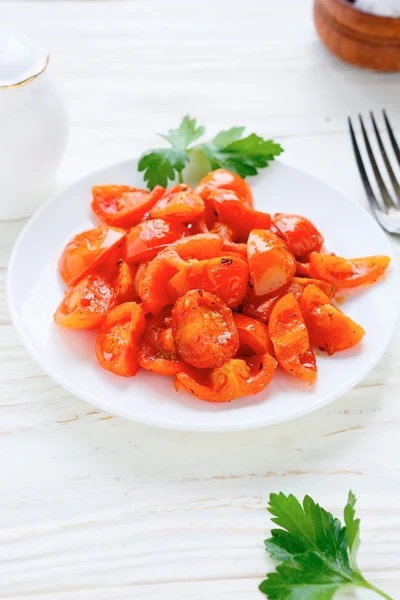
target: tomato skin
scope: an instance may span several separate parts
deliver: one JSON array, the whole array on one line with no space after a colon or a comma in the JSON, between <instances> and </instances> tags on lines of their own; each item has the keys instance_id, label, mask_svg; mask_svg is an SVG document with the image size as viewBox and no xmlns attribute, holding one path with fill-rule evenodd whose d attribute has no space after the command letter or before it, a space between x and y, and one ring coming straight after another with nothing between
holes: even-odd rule
<instances>
[{"instance_id":1,"label":"tomato skin","mask_svg":"<svg viewBox=\"0 0 400 600\"><path fill-rule=\"evenodd\" d=\"M250 271L250 275L255 295L261 296L275 291L287 283L295 273L296 267L296 262L293 256L289 253L281 239L270 231L256 229L250 233L248 241L248 262Z\"/></svg>"},{"instance_id":2,"label":"tomato skin","mask_svg":"<svg viewBox=\"0 0 400 600\"><path fill-rule=\"evenodd\" d=\"M184 223L188 223L200 217L205 212L205 207L203 199L190 188L190 186L184 184L180 184L163 193L164 194L156 203L151 210L150 216L154 219L159 218L168 219Z\"/></svg>"},{"instance_id":3,"label":"tomato skin","mask_svg":"<svg viewBox=\"0 0 400 600\"><path fill-rule=\"evenodd\" d=\"M311 266L309 262L301 262L297 261L296 264L296 273L295 271L296 276L302 277L313 278L314 276Z\"/></svg>"},{"instance_id":4,"label":"tomato skin","mask_svg":"<svg viewBox=\"0 0 400 600\"><path fill-rule=\"evenodd\" d=\"M361 341L365 334L365 330L351 319L330 303L330 298L323 293L319 288L311 284L306 287L299 300L299 304L310 336L311 343L330 354L353 347Z\"/></svg>"},{"instance_id":5,"label":"tomato skin","mask_svg":"<svg viewBox=\"0 0 400 600\"><path fill-rule=\"evenodd\" d=\"M199 289L209 292L217 296L226 303L229 308L237 308L245 295L247 290L249 273L247 264L242 259L224 255L224 256L196 262L190 264L173 276L169 282L168 289L168 293L172 302L174 302L190 290Z\"/></svg>"},{"instance_id":6,"label":"tomato skin","mask_svg":"<svg viewBox=\"0 0 400 600\"><path fill-rule=\"evenodd\" d=\"M58 267L61 277L68 286L72 285L105 262L108 258L113 250L118 246L122 246L123 240L126 234L123 230L111 227L102 226L81 233L74 236L67 244L59 260Z\"/></svg>"},{"instance_id":7,"label":"tomato skin","mask_svg":"<svg viewBox=\"0 0 400 600\"><path fill-rule=\"evenodd\" d=\"M178 223L171 223L159 218L145 221L137 225L128 232L126 240L126 260L129 262L138 263L144 260L150 260L156 255L158 251L184 236L188 233L187 229L182 225Z\"/></svg>"},{"instance_id":8,"label":"tomato skin","mask_svg":"<svg viewBox=\"0 0 400 600\"><path fill-rule=\"evenodd\" d=\"M139 368L138 359L138 345L145 329L145 318L143 308L134 302L127 302L118 306L109 313L104 322L97 335L95 349L97 359L101 367L118 375L127 377L134 376Z\"/></svg>"},{"instance_id":9,"label":"tomato skin","mask_svg":"<svg viewBox=\"0 0 400 600\"><path fill-rule=\"evenodd\" d=\"M263 391L269 384L276 370L277 362L271 355L266 355L250 357L246 360L237 358L229 360L220 367L214 369L210 372L203 373L198 371L195 373L179 372L174 383L176 390L183 389L202 400L210 402L228 402L237 398L253 395Z\"/></svg>"},{"instance_id":10,"label":"tomato skin","mask_svg":"<svg viewBox=\"0 0 400 600\"><path fill-rule=\"evenodd\" d=\"M311 267L316 277L329 282L339 288L351 288L373 283L384 274L391 260L388 256L373 256L361 258L346 259L330 254L313 253L310 254L309 258Z\"/></svg>"},{"instance_id":11,"label":"tomato skin","mask_svg":"<svg viewBox=\"0 0 400 600\"><path fill-rule=\"evenodd\" d=\"M143 303L144 311L150 312L154 315L158 315L167 306L171 303L168 293L168 284L171 278L181 269L185 268L187 264L172 247L172 245L162 251L151 261L147 265L144 270L138 285L138 293Z\"/></svg>"},{"instance_id":12,"label":"tomato skin","mask_svg":"<svg viewBox=\"0 0 400 600\"><path fill-rule=\"evenodd\" d=\"M109 283L103 278L96 275L90 275L82 280L74 287L69 289L64 296L54 315L54 322L65 327L77 329L92 329L100 326L109 311L113 309L117 302L115 292Z\"/></svg>"},{"instance_id":13,"label":"tomato skin","mask_svg":"<svg viewBox=\"0 0 400 600\"><path fill-rule=\"evenodd\" d=\"M308 332L298 303L293 294L289 293L278 300L272 310L269 322L269 331L278 363L291 375L308 382L310 385L316 382L317 376L317 368L314 354L311 347Z\"/></svg>"},{"instance_id":14,"label":"tomato skin","mask_svg":"<svg viewBox=\"0 0 400 600\"><path fill-rule=\"evenodd\" d=\"M151 191L123 186L108 185L104 186L94 186L92 189L92 210L103 223L117 227L129 228L139 223L145 215L165 192L164 188L157 186Z\"/></svg>"},{"instance_id":15,"label":"tomato skin","mask_svg":"<svg viewBox=\"0 0 400 600\"><path fill-rule=\"evenodd\" d=\"M212 205L215 212L218 216L219 221L227 225L231 230L235 241L246 242L250 232L254 229L269 229L271 224L271 219L269 214L257 211L248 206L235 192L222 189L217 189L209 193L207 199L207 203Z\"/></svg>"},{"instance_id":16,"label":"tomato skin","mask_svg":"<svg viewBox=\"0 0 400 600\"><path fill-rule=\"evenodd\" d=\"M211 191L218 189L230 190L234 192L251 207L253 207L253 196L250 187L244 179L238 175L228 170L221 168L208 173L201 181L196 189L196 193L200 195L206 201Z\"/></svg>"},{"instance_id":17,"label":"tomato skin","mask_svg":"<svg viewBox=\"0 0 400 600\"><path fill-rule=\"evenodd\" d=\"M120 304L139 300L139 297L136 291L135 282L136 273L137 269L133 266L120 259L118 265L118 273L114 283L114 288L117 298L117 303Z\"/></svg>"},{"instance_id":18,"label":"tomato skin","mask_svg":"<svg viewBox=\"0 0 400 600\"><path fill-rule=\"evenodd\" d=\"M170 247L177 252L182 259L194 259L203 260L213 258L219 255L222 249L224 243L221 237L215 234L209 233L204 233L182 238L173 243Z\"/></svg>"},{"instance_id":19,"label":"tomato skin","mask_svg":"<svg viewBox=\"0 0 400 600\"><path fill-rule=\"evenodd\" d=\"M324 241L323 237L313 224L313 223L304 217L298 215L281 213L277 213L271 218L279 233L285 241L289 250L294 256L299 257L306 256L312 252L320 250Z\"/></svg>"},{"instance_id":20,"label":"tomato skin","mask_svg":"<svg viewBox=\"0 0 400 600\"><path fill-rule=\"evenodd\" d=\"M233 318L238 331L240 344L238 354L240 357L249 353L257 355L262 355L267 353L273 355L274 351L272 343L270 339L268 328L264 323L239 313L234 313Z\"/></svg>"},{"instance_id":21,"label":"tomato skin","mask_svg":"<svg viewBox=\"0 0 400 600\"><path fill-rule=\"evenodd\" d=\"M185 369L185 365L178 359L174 337L171 327L166 327L164 315L156 317L152 317L147 321L145 334L144 334L138 357L139 363L141 367L158 374L168 376L175 375Z\"/></svg>"},{"instance_id":22,"label":"tomato skin","mask_svg":"<svg viewBox=\"0 0 400 600\"><path fill-rule=\"evenodd\" d=\"M228 360L237 353L239 345L239 336L233 319L232 312L220 298L203 290L191 290L178 299L172 311L172 328L178 354L182 360L197 368L211 368L223 365Z\"/></svg>"}]
</instances>

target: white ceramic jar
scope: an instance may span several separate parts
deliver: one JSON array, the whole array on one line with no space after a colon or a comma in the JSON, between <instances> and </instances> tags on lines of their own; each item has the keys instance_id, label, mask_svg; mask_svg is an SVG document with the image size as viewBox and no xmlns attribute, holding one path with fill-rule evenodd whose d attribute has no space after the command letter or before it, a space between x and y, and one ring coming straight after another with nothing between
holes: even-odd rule
<instances>
[{"instance_id":1,"label":"white ceramic jar","mask_svg":"<svg viewBox=\"0 0 400 600\"><path fill-rule=\"evenodd\" d=\"M29 216L52 192L55 172L64 152L67 141L67 118L64 103L59 92L48 76L47 67L49 58L48 53L42 46L20 34L0 30L0 219L15 219Z\"/></svg>"}]
</instances>

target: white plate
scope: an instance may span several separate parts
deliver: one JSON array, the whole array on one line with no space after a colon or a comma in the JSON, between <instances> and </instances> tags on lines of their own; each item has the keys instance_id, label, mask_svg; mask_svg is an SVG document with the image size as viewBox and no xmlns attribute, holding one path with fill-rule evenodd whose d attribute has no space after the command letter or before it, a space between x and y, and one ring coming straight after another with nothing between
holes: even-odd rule
<instances>
[{"instance_id":1,"label":"white plate","mask_svg":"<svg viewBox=\"0 0 400 600\"><path fill-rule=\"evenodd\" d=\"M343 394L363 379L377 362L387 347L398 311L398 276L394 262L383 280L367 289L351 295L344 308L345 312L363 326L367 333L362 343L356 348L332 356L318 355L318 383L311 387L279 371L265 392L225 404L211 404L174 390L172 380L141 370L136 377L127 379L106 372L98 366L94 352L95 333L62 329L54 324L52 316L63 295L64 287L57 273L57 260L64 246L73 234L89 228L96 223L90 209L91 185L108 183L142 185L134 160L106 168L79 181L52 199L30 220L16 244L10 262L7 285L9 307L13 322L31 356L53 379L73 394L106 411L136 421L167 428L200 431L223 431L255 428L293 419L317 409ZM281 163L276 163L251 181L257 210L299 213L311 219L325 236L327 247L339 255L351 257L376 254L391 255L391 248L385 235L368 213L319 180Z\"/></svg>"}]
</instances>

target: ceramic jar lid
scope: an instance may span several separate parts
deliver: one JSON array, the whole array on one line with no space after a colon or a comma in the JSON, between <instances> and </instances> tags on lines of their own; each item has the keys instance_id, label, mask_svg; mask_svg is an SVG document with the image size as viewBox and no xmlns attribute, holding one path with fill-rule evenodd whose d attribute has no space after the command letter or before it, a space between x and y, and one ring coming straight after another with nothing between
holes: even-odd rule
<instances>
[{"instance_id":1,"label":"ceramic jar lid","mask_svg":"<svg viewBox=\"0 0 400 600\"><path fill-rule=\"evenodd\" d=\"M35 41L30 39L19 33L4 30L0 28L0 88L4 88L16 86L27 82L41 73L46 68L48 61L48 52L43 46Z\"/></svg>"}]
</instances>

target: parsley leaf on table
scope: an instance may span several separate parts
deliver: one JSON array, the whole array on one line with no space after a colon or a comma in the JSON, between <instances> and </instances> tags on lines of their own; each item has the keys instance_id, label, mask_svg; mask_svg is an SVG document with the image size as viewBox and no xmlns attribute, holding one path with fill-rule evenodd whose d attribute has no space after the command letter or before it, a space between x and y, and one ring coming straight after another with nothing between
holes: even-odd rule
<instances>
[{"instance_id":1,"label":"parsley leaf on table","mask_svg":"<svg viewBox=\"0 0 400 600\"><path fill-rule=\"evenodd\" d=\"M350 491L344 513L345 526L331 514L317 504L308 495L304 498L302 506L293 495L271 494L268 510L273 516L272 521L282 528L271 530L272 537L264 542L271 557L281 562L274 573L267 574L267 579L261 583L260 590L272 600L331 600L337 591L347 586L357 586L372 590L386 599L391 600L387 595L366 581L359 570L356 561L356 553L359 546L359 519L355 519L355 495Z\"/></svg>"},{"instance_id":2,"label":"parsley leaf on table","mask_svg":"<svg viewBox=\"0 0 400 600\"><path fill-rule=\"evenodd\" d=\"M270 140L265 140L254 133L242 138L245 127L235 127L219 132L210 142L193 145L205 132L205 128L197 125L196 119L192 119L186 114L178 128L169 130L166 134L160 134L170 145L170 147L153 149L146 152L140 158L138 167L139 171L144 171L144 179L151 190L158 184L166 187L169 181L173 181L177 178L182 182L182 172L185 166L189 162L190 156L195 157L196 153L188 154L192 149L203 154L207 159L211 170L223 167L245 177L249 175L256 175L259 169L264 168L277 156L283 151L280 145Z\"/></svg>"},{"instance_id":3,"label":"parsley leaf on table","mask_svg":"<svg viewBox=\"0 0 400 600\"><path fill-rule=\"evenodd\" d=\"M188 150L189 146L201 136L205 130L203 126L197 126L195 119L191 119L187 114L177 129L170 129L167 134L159 134L170 143L171 148L162 148L150 150L141 156L138 167L139 171L144 171L144 178L147 183L149 188L152 189L158 184L166 188L169 180L173 181L176 177L176 175L180 176L185 164L189 161Z\"/></svg>"}]
</instances>

